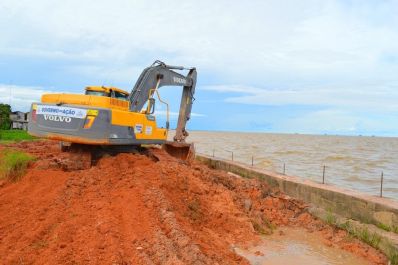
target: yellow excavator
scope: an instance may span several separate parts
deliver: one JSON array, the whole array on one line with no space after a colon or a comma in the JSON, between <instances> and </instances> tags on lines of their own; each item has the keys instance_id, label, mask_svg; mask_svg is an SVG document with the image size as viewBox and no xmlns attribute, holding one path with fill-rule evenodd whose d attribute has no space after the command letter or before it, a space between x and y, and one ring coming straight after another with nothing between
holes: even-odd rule
<instances>
[{"instance_id":1,"label":"yellow excavator","mask_svg":"<svg viewBox=\"0 0 398 265\"><path fill-rule=\"evenodd\" d=\"M193 144L185 144L185 139L188 135L186 124L190 118L196 83L197 75L196 69L169 65L157 60L150 66L144 69L130 93L114 87L94 86L86 87L84 95L74 94L43 94L40 103L33 103L31 107L28 128L29 135L60 141L62 150L79 149L97 147L110 148L124 150L150 144L161 144L168 153L184 160L189 160L193 158L194 154ZM182 86L183 88L176 131L173 141L167 141L169 126L169 105L160 97L159 88L163 86ZM167 121L164 127L158 127L154 114L156 98L160 103L165 105L167 112ZM187 76L176 71L188 70Z\"/></svg>"}]
</instances>

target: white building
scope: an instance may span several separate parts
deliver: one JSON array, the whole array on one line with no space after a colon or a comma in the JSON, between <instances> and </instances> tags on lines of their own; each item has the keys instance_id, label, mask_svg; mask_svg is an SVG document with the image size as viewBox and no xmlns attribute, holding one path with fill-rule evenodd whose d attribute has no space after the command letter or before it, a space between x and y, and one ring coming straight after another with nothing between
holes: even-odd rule
<instances>
[{"instance_id":1,"label":"white building","mask_svg":"<svg viewBox=\"0 0 398 265\"><path fill-rule=\"evenodd\" d=\"M14 111L16 112L11 112L10 116L11 124L11 129L16 129L27 130L28 124L28 113L26 113L19 111Z\"/></svg>"}]
</instances>

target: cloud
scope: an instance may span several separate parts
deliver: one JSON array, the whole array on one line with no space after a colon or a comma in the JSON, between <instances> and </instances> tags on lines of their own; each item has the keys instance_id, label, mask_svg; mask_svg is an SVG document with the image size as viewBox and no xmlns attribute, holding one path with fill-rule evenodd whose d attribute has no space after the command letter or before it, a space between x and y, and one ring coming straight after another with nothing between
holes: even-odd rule
<instances>
[{"instance_id":1,"label":"cloud","mask_svg":"<svg viewBox=\"0 0 398 265\"><path fill-rule=\"evenodd\" d=\"M223 76L228 74L232 81L246 80L248 84L258 83L265 80L261 77L272 79L264 81L279 81L280 75L288 78L311 79L316 75L320 77L345 75L353 78L364 77L391 77L394 71L382 71L387 68L380 59L384 53L397 54L398 48L395 44L398 40L396 12L398 8L395 2L383 2L376 6L370 2L355 2L348 6L342 1L252 1L248 3L225 1L171 1L154 3L146 1L96 1L95 5L88 1L74 0L55 4L48 0L34 1L18 1L4 0L0 13L0 21L3 25L0 43L0 53L81 61L86 66L87 74L97 74L96 69L87 67L88 63L94 66L100 65L111 71L121 67L127 68L148 65L154 58L161 57L170 63L192 65L209 72L215 72ZM115 77L124 81L130 81L129 76L122 75Z\"/></svg>"},{"instance_id":2,"label":"cloud","mask_svg":"<svg viewBox=\"0 0 398 265\"><path fill-rule=\"evenodd\" d=\"M358 112L353 112L341 110L329 109L323 109L325 110L312 111L297 117L288 118L274 125L274 129L278 131L294 133L318 134L322 134L326 133L331 134L340 134L357 135L361 134L368 135L393 136L394 132L398 130L398 120L397 116L393 114L379 115L369 115L368 113Z\"/></svg>"},{"instance_id":3,"label":"cloud","mask_svg":"<svg viewBox=\"0 0 398 265\"><path fill-rule=\"evenodd\" d=\"M41 95L51 93L60 93L55 91L50 90L46 90L39 87L20 86L0 84L0 103L11 104L13 111L17 110L24 111L29 111L32 102L40 102ZM159 106L156 110L155 114L166 118L167 112L163 107ZM178 112L173 111L169 111L170 119L177 119L179 114ZM206 117L206 115L204 114L192 112L190 117Z\"/></svg>"},{"instance_id":4,"label":"cloud","mask_svg":"<svg viewBox=\"0 0 398 265\"><path fill-rule=\"evenodd\" d=\"M323 112L308 114L296 118L316 130L316 119L335 118L335 128L362 128L357 124L366 124L369 128L377 127L370 117L373 112L382 115L381 119L397 112L398 92L398 1L370 1L316 0L256 1L182 1L173 0L156 2L120 0L110 1L100 0L95 2L76 0L56 2L49 0L27 1L2 0L0 4L0 59L8 57L5 64L0 63L0 69L19 69L29 67L26 61L34 62L27 71L31 76L28 83L35 87L20 91L32 94L32 99L37 99L40 90L51 90L57 80L65 87L79 86L97 80L98 84L114 85L125 87L132 85L141 71L155 59L163 59L166 63L198 67L199 76L197 90L208 95L194 104L207 103L219 104L220 96L224 104L242 104L254 106L285 106L294 112L296 106L315 106ZM0 83L26 84L23 76L9 77L7 71L0 72ZM227 107L220 104L217 108L217 113L199 111L208 117L219 115L219 120L225 116ZM16 93L13 102L17 108L27 108L27 98ZM37 62L56 62L45 68L35 67ZM55 76L46 84L42 76ZM6 102L10 100L5 92L0 99ZM220 92L217 99L211 96L215 92ZM359 115L356 111L362 111L365 115ZM240 117L243 121L251 117ZM285 123L297 126L293 122Z\"/></svg>"},{"instance_id":5,"label":"cloud","mask_svg":"<svg viewBox=\"0 0 398 265\"><path fill-rule=\"evenodd\" d=\"M360 117L344 111L339 111L327 109L328 110L323 110L311 112L300 117L292 118L285 120L283 124L280 124L278 129L283 130L287 129L296 128L295 132L304 133L308 133L312 131L312 133L323 133L327 132L334 133L357 133Z\"/></svg>"},{"instance_id":6,"label":"cloud","mask_svg":"<svg viewBox=\"0 0 398 265\"><path fill-rule=\"evenodd\" d=\"M47 93L54 93L53 91L44 89L39 87L21 86L10 85L0 84L0 102L11 105L13 111L17 110L22 111L29 111L32 102L40 102L41 95Z\"/></svg>"},{"instance_id":7,"label":"cloud","mask_svg":"<svg viewBox=\"0 0 398 265\"><path fill-rule=\"evenodd\" d=\"M155 115L163 116L167 116L167 111L160 110L156 110L155 113ZM179 114L178 112L170 111L169 113L170 117L175 118L176 118L180 115ZM191 115L193 117L206 117L206 115L198 113L192 112Z\"/></svg>"},{"instance_id":8,"label":"cloud","mask_svg":"<svg viewBox=\"0 0 398 265\"><path fill-rule=\"evenodd\" d=\"M398 85L393 85L385 87L379 86L374 86L373 89L365 86L357 87L346 87L344 86L324 88L320 87L315 88L313 87L306 88L300 87L296 89L267 89L238 85L232 86L221 85L217 86L206 86L201 89L224 93L238 93L238 96L226 96L225 101L231 103L235 103L261 105L274 105L278 106L289 105L306 105L332 107L347 109L363 109L367 112L372 111L382 111L380 112L391 111L398 112Z\"/></svg>"}]
</instances>

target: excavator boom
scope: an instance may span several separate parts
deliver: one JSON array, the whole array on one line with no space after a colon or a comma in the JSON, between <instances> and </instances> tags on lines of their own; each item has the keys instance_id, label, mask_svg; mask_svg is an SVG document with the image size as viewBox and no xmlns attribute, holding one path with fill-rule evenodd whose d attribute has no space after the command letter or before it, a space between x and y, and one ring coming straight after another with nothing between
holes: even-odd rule
<instances>
[{"instance_id":1,"label":"excavator boom","mask_svg":"<svg viewBox=\"0 0 398 265\"><path fill-rule=\"evenodd\" d=\"M144 70L137 81L129 97L131 111L138 111L142 109L144 105L158 88L162 86L183 86L175 137L173 137L173 141L169 141L163 144L163 149L173 156L185 160L192 160L194 157L194 145L185 143L185 138L189 135L186 129L186 123L190 118L194 96L197 77L197 73L195 68L187 68L180 66L171 66L159 61L155 61L152 65ZM185 76L172 70L189 70L188 74ZM155 90L151 89L155 86Z\"/></svg>"},{"instance_id":2,"label":"excavator boom","mask_svg":"<svg viewBox=\"0 0 398 265\"><path fill-rule=\"evenodd\" d=\"M183 86L183 90L182 94L176 131L176 135L174 137L174 141L179 142L185 142L185 139L188 134L185 127L187 122L190 118L192 106L194 100L194 96L197 76L196 68L187 68L180 66L171 66L159 61L155 61L152 65L143 71L137 81L128 99L130 102L130 111L140 111L148 100L152 97L155 90L163 86ZM187 77L172 70L189 70Z\"/></svg>"}]
</instances>

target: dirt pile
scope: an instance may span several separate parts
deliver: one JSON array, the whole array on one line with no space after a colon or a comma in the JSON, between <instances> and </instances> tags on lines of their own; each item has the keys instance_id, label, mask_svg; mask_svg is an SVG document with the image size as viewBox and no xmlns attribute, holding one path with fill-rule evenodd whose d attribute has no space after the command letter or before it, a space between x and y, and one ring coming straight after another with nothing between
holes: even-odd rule
<instances>
[{"instance_id":1,"label":"dirt pile","mask_svg":"<svg viewBox=\"0 0 398 265\"><path fill-rule=\"evenodd\" d=\"M15 144L14 148L22 149L38 157L23 179L16 183L2 183L0 190L0 251L4 264L249 264L246 260L234 253L232 245L244 245L258 240L258 235L271 233L278 225L302 226L319 233L322 240L329 244L356 252L378 265L385 263L385 257L375 250L347 236L344 232L330 227L315 219L306 212L306 205L268 188L266 184L256 180L244 179L231 174L210 169L196 162L190 165L169 156L159 149L150 149L146 154L121 154L101 157L90 169L77 170L67 166L70 154L60 152L57 143L45 141Z\"/></svg>"}]
</instances>

